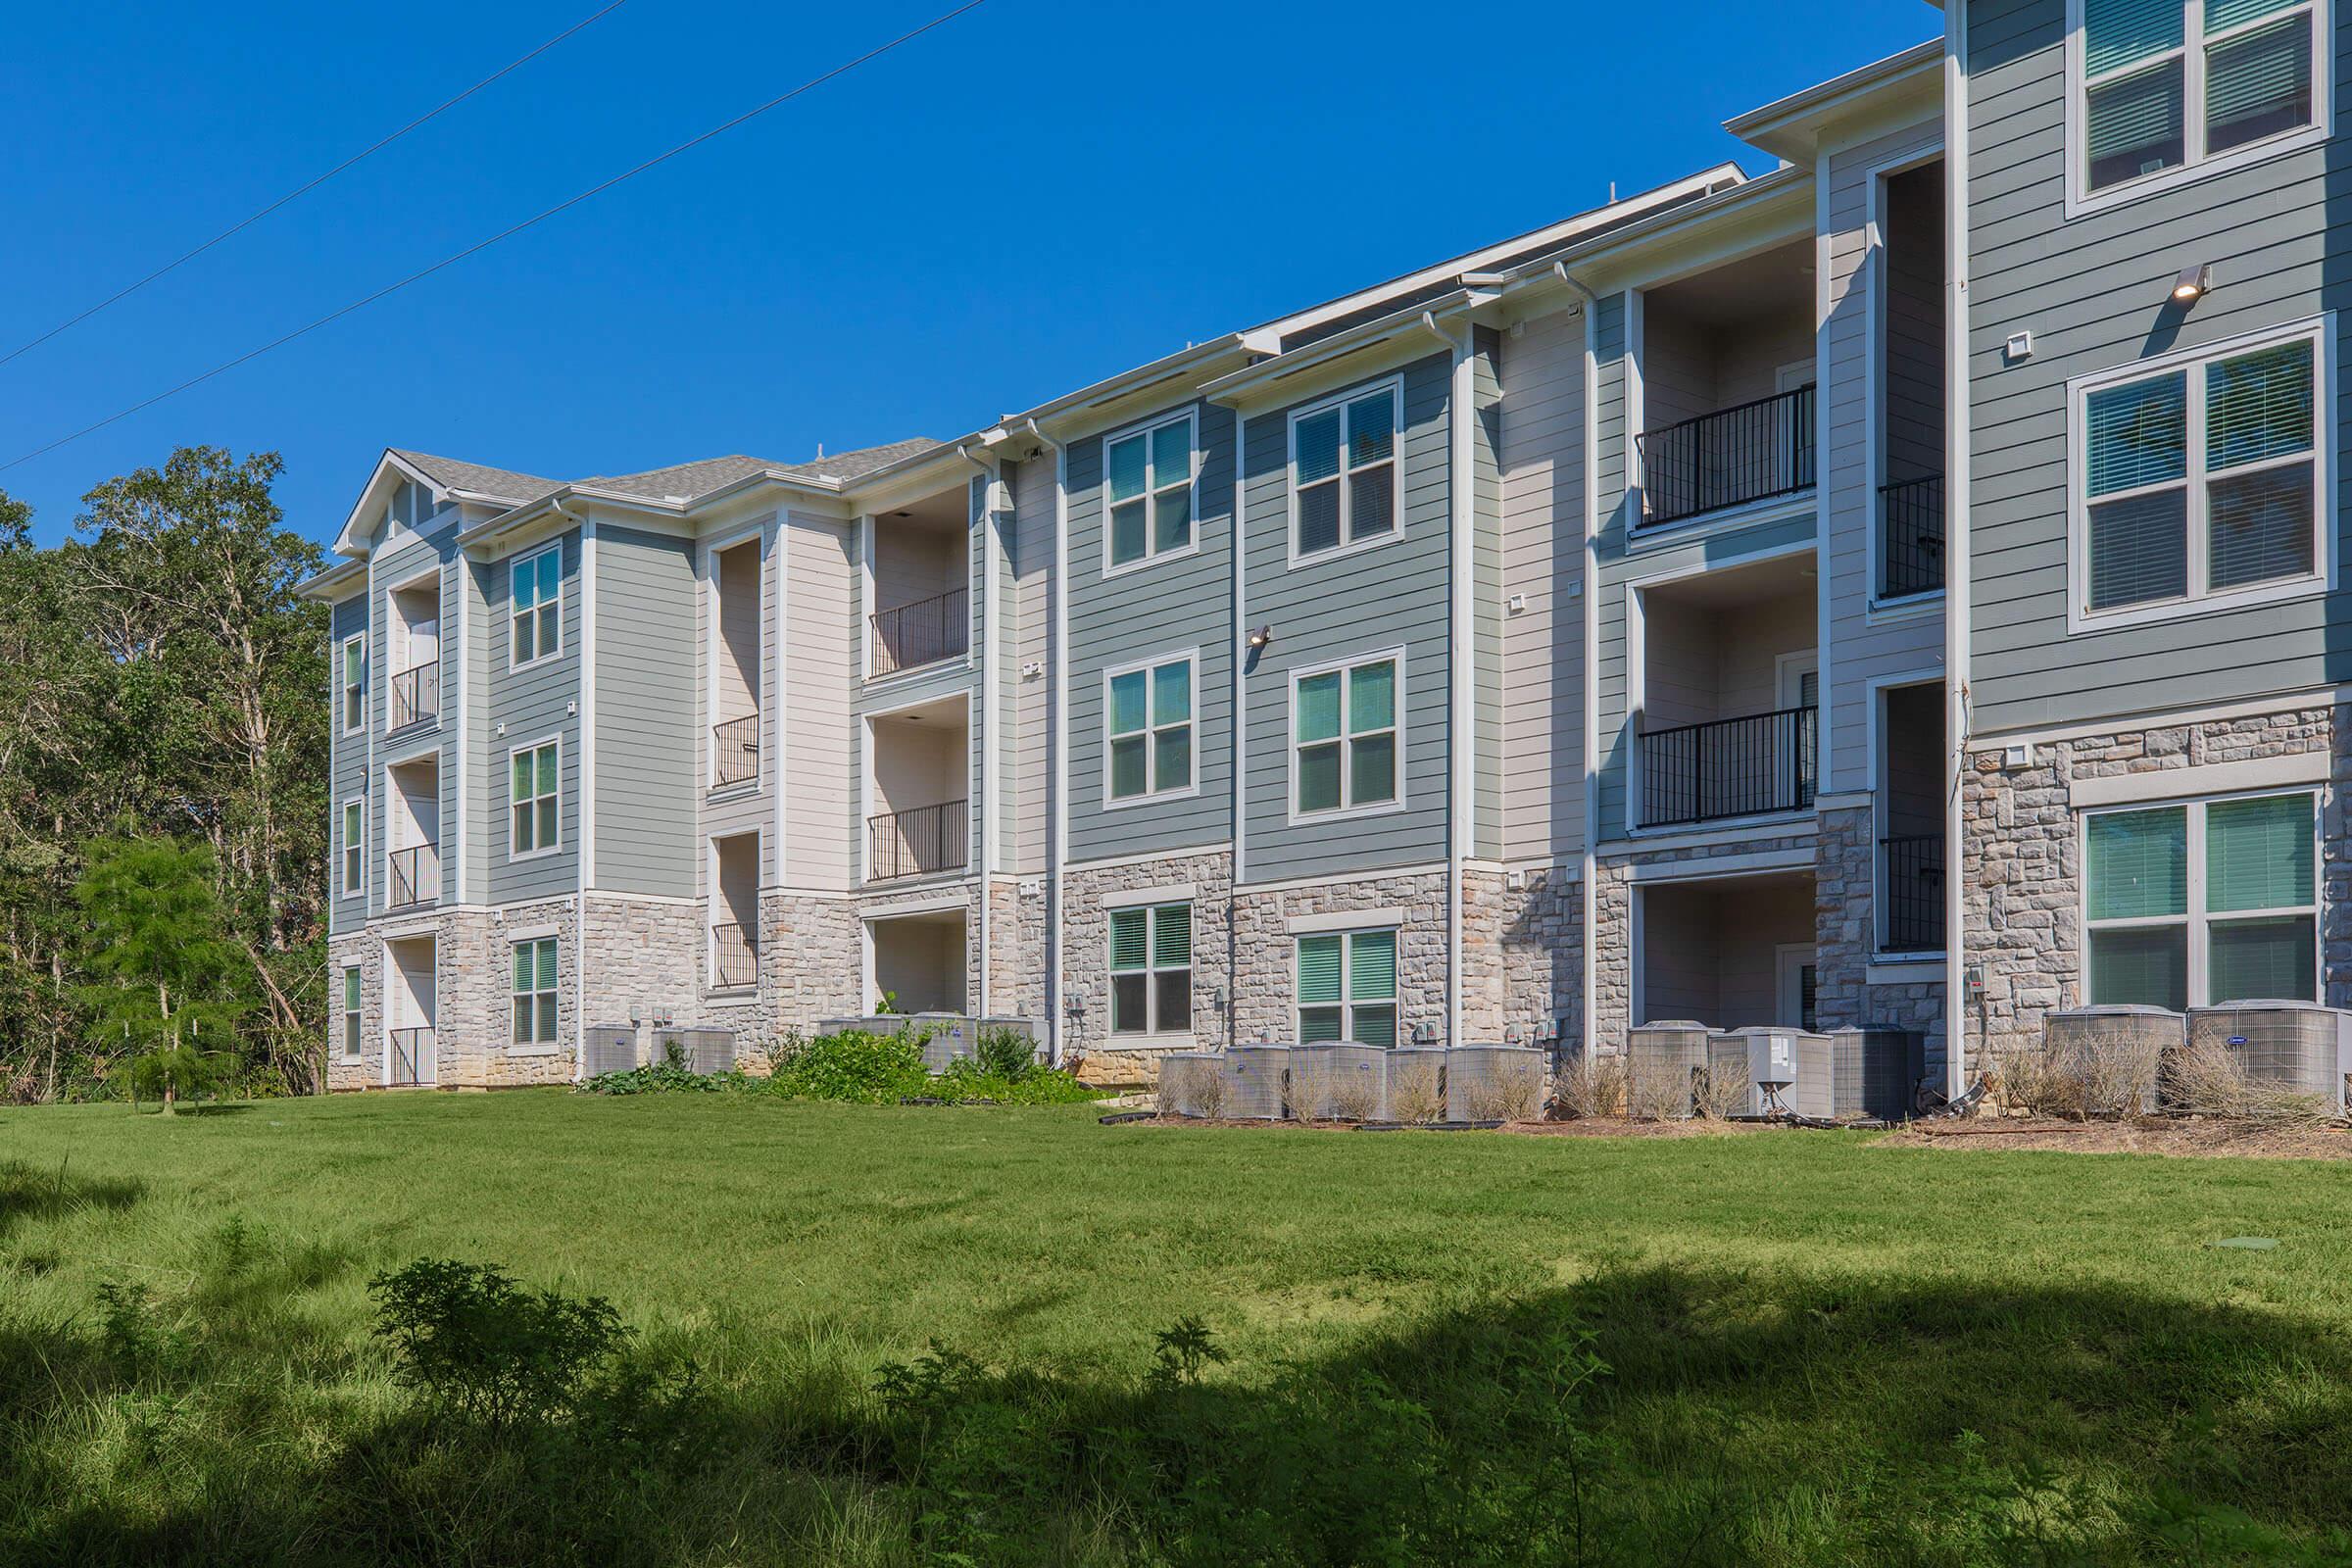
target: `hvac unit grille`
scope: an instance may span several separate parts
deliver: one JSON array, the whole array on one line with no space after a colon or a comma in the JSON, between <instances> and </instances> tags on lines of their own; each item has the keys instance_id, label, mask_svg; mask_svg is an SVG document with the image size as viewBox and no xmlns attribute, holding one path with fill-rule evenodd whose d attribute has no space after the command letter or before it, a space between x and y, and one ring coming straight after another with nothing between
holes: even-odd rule
<instances>
[{"instance_id":1,"label":"hvac unit grille","mask_svg":"<svg viewBox=\"0 0 2352 1568\"><path fill-rule=\"evenodd\" d=\"M1285 1103L1285 1077L1290 1048L1282 1045L1248 1045L1231 1047L1224 1055L1221 1075L1224 1094L1224 1116L1244 1120L1282 1120Z\"/></svg>"},{"instance_id":2,"label":"hvac unit grille","mask_svg":"<svg viewBox=\"0 0 2352 1568\"><path fill-rule=\"evenodd\" d=\"M656 1049L661 1060L676 1059L695 1073L707 1075L728 1071L735 1062L735 1032L730 1030L704 1028L661 1030L656 1036Z\"/></svg>"},{"instance_id":3,"label":"hvac unit grille","mask_svg":"<svg viewBox=\"0 0 2352 1568\"><path fill-rule=\"evenodd\" d=\"M2352 1071L2352 1011L2297 1002L2260 1000L2190 1011L2185 1036L2190 1047L2215 1046L2227 1052L2249 1083L2323 1097L2339 1112L2345 1104L2345 1076Z\"/></svg>"},{"instance_id":4,"label":"hvac unit grille","mask_svg":"<svg viewBox=\"0 0 2352 1568\"><path fill-rule=\"evenodd\" d=\"M1628 1112L1636 1118L1678 1118L1690 1114L1693 1076L1709 1066L1709 1029L1703 1024L1689 1020L1668 1020L1649 1023L1627 1031Z\"/></svg>"},{"instance_id":5,"label":"hvac unit grille","mask_svg":"<svg viewBox=\"0 0 2352 1568\"><path fill-rule=\"evenodd\" d=\"M1303 1120L1363 1122L1386 1119L1386 1053L1381 1048L1350 1042L1295 1047L1289 1056L1291 1114Z\"/></svg>"},{"instance_id":6,"label":"hvac unit grille","mask_svg":"<svg viewBox=\"0 0 2352 1568\"><path fill-rule=\"evenodd\" d=\"M1831 1120L1837 1113L1832 1051L1830 1037L1786 1027L1749 1026L1710 1037L1710 1065L1713 1072L1733 1071L1732 1060L1743 1058L1743 1087L1717 1101L1718 1109L1727 1106L1735 1114L1757 1114L1774 1107L1762 1086L1768 1082L1777 1085L1777 1106L1802 1116Z\"/></svg>"},{"instance_id":7,"label":"hvac unit grille","mask_svg":"<svg viewBox=\"0 0 2352 1568\"><path fill-rule=\"evenodd\" d=\"M586 1032L585 1054L585 1072L589 1076L633 1069L639 1065L637 1032L633 1025L590 1026Z\"/></svg>"},{"instance_id":8,"label":"hvac unit grille","mask_svg":"<svg viewBox=\"0 0 2352 1568\"><path fill-rule=\"evenodd\" d=\"M2157 1108L2158 1076L2164 1056L2186 1044L2186 1020L2184 1015L2154 1006L2110 1004L2047 1013L2044 1020L2044 1053L2060 1063L2097 1063L2095 1071L2077 1070L2075 1077L2087 1084L2115 1085L2114 1103L2082 1107L2091 1112L2151 1112Z\"/></svg>"},{"instance_id":9,"label":"hvac unit grille","mask_svg":"<svg viewBox=\"0 0 2352 1568\"><path fill-rule=\"evenodd\" d=\"M1544 1069L1543 1054L1535 1049L1504 1045L1471 1045L1450 1049L1446 1060L1446 1119L1457 1122L1533 1120L1542 1108Z\"/></svg>"},{"instance_id":10,"label":"hvac unit grille","mask_svg":"<svg viewBox=\"0 0 2352 1568\"><path fill-rule=\"evenodd\" d=\"M1830 1036L1833 1063L1833 1114L1840 1118L1862 1116L1891 1123L1908 1119L1918 1107L1918 1096L1926 1071L1924 1036L1916 1032L1885 1029L1832 1031Z\"/></svg>"},{"instance_id":11,"label":"hvac unit grille","mask_svg":"<svg viewBox=\"0 0 2352 1568\"><path fill-rule=\"evenodd\" d=\"M1416 1124L1437 1122L1446 1118L1446 1101L1445 1089L1446 1050L1434 1047L1403 1047L1387 1054L1386 1117L1393 1122Z\"/></svg>"},{"instance_id":12,"label":"hvac unit grille","mask_svg":"<svg viewBox=\"0 0 2352 1568\"><path fill-rule=\"evenodd\" d=\"M974 1020L960 1015L926 1013L914 1015L913 1026L916 1032L925 1034L921 1050L926 1070L934 1075L944 1073L954 1061L971 1058L975 1054L977 1032Z\"/></svg>"},{"instance_id":13,"label":"hvac unit grille","mask_svg":"<svg viewBox=\"0 0 2352 1568\"><path fill-rule=\"evenodd\" d=\"M1223 1099L1222 1061L1215 1054L1171 1054L1160 1058L1158 1073L1159 1107L1163 1113L1192 1118L1215 1119L1222 1114Z\"/></svg>"}]
</instances>

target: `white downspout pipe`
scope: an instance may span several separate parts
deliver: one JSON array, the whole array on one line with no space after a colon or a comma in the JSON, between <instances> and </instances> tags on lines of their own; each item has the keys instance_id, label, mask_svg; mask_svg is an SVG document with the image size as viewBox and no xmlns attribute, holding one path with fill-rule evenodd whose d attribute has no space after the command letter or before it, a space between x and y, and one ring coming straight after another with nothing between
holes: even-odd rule
<instances>
[{"instance_id":1,"label":"white downspout pipe","mask_svg":"<svg viewBox=\"0 0 2352 1568\"><path fill-rule=\"evenodd\" d=\"M1048 699L1051 717L1051 829L1049 837L1048 907L1044 924L1048 956L1046 1022L1049 1061L1057 1066L1063 1061L1062 987L1062 920L1064 871L1067 856L1067 774L1068 770L1067 691L1068 508L1066 449L1046 435L1034 416L1024 419L1025 431L1055 456L1055 511L1052 590L1052 681Z\"/></svg>"},{"instance_id":2,"label":"white downspout pipe","mask_svg":"<svg viewBox=\"0 0 2352 1568\"><path fill-rule=\"evenodd\" d=\"M1582 434L1583 448L1583 583L1579 609L1582 631L1583 704L1582 785L1584 828L1579 860L1581 944L1582 1026L1586 1054L1596 1054L1595 1020L1597 1005L1597 843L1599 827L1599 795L1597 780L1598 683L1593 673L1597 664L1597 616L1593 609L1598 593L1598 473L1594 417L1597 395L1597 294L1555 261L1552 275L1581 298L1585 334Z\"/></svg>"},{"instance_id":3,"label":"white downspout pipe","mask_svg":"<svg viewBox=\"0 0 2352 1568\"><path fill-rule=\"evenodd\" d=\"M1971 642L1970 514L1971 414L1969 401L1968 190L1969 166L1965 7L1946 6L1944 50L1946 278L1945 287L1946 474L1945 726L1947 737L1945 821L1945 1095L1956 1100L1965 1090L1968 1035L1964 837L1961 815L1961 788L1967 761Z\"/></svg>"},{"instance_id":4,"label":"white downspout pipe","mask_svg":"<svg viewBox=\"0 0 2352 1568\"><path fill-rule=\"evenodd\" d=\"M982 1016L993 1016L992 911L997 861L999 815L999 756L997 549L994 516L998 476L996 466L972 456L966 443L956 444L956 455L973 466L983 482L980 507L982 590L980 598L983 637L981 656L982 693L982 803L978 927L978 1010Z\"/></svg>"}]
</instances>

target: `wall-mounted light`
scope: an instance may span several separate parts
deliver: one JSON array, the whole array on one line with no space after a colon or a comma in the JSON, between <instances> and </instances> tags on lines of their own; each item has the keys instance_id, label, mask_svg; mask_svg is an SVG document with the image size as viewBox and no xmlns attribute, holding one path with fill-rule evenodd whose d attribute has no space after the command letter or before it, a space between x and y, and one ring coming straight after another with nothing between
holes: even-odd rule
<instances>
[{"instance_id":1,"label":"wall-mounted light","mask_svg":"<svg viewBox=\"0 0 2352 1568\"><path fill-rule=\"evenodd\" d=\"M2172 286L2171 297L2176 304L2191 305L2209 292L2213 283L2212 268L2210 263L2182 270Z\"/></svg>"},{"instance_id":2,"label":"wall-mounted light","mask_svg":"<svg viewBox=\"0 0 2352 1568\"><path fill-rule=\"evenodd\" d=\"M1261 650L1271 644L1274 634L1269 623L1252 629L1247 635L1248 646L1253 650Z\"/></svg>"}]
</instances>

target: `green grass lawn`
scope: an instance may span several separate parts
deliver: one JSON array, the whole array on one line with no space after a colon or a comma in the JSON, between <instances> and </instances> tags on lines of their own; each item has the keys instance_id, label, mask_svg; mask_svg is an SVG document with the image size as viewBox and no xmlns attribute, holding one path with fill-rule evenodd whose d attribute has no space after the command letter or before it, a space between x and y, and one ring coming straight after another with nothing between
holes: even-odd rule
<instances>
[{"instance_id":1,"label":"green grass lawn","mask_svg":"<svg viewBox=\"0 0 2352 1568\"><path fill-rule=\"evenodd\" d=\"M2352 1560L2352 1165L1899 1150L1834 1133L1662 1140L1275 1133L1097 1126L1091 1108L876 1109L701 1095L618 1100L535 1092L252 1103L166 1120L111 1106L0 1110L0 1560L774 1562L2195 1562ZM485 1433L421 1403L370 1332L369 1278L424 1255L500 1263L527 1284L607 1297L639 1334L617 1395L567 1418ZM1227 1360L1152 1379L1158 1334L1197 1317ZM921 1358L935 1340L949 1352L879 1396L877 1369ZM2278 1238L2270 1252L2213 1248L2243 1235Z\"/></svg>"}]
</instances>

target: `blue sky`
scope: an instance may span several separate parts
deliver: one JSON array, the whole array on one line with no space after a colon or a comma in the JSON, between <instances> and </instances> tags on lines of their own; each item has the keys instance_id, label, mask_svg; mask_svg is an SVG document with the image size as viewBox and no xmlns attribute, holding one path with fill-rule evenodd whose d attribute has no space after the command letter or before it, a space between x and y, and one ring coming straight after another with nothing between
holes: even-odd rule
<instances>
[{"instance_id":1,"label":"blue sky","mask_svg":"<svg viewBox=\"0 0 2352 1568\"><path fill-rule=\"evenodd\" d=\"M44 541L65 533L93 484L193 442L284 454L280 498L294 527L329 538L386 444L568 478L740 452L786 461L916 434L946 437L1183 345L1442 258L1725 159L1769 166L1720 131L1721 120L1935 34L1940 14L1920 0L1788 0L1738 7L1688 0L1502 9L1204 0L1180 12L1061 0L993 0L946 28L432 279L110 429L0 473L0 488L35 504ZM721 0L634 0L519 72L185 268L0 370L0 464L256 345L637 162L946 9L947 0L818 6ZM18 9L0 140L11 149L10 244L0 248L0 354L235 220L589 13L597 0L220 7L151 2Z\"/></svg>"}]
</instances>

